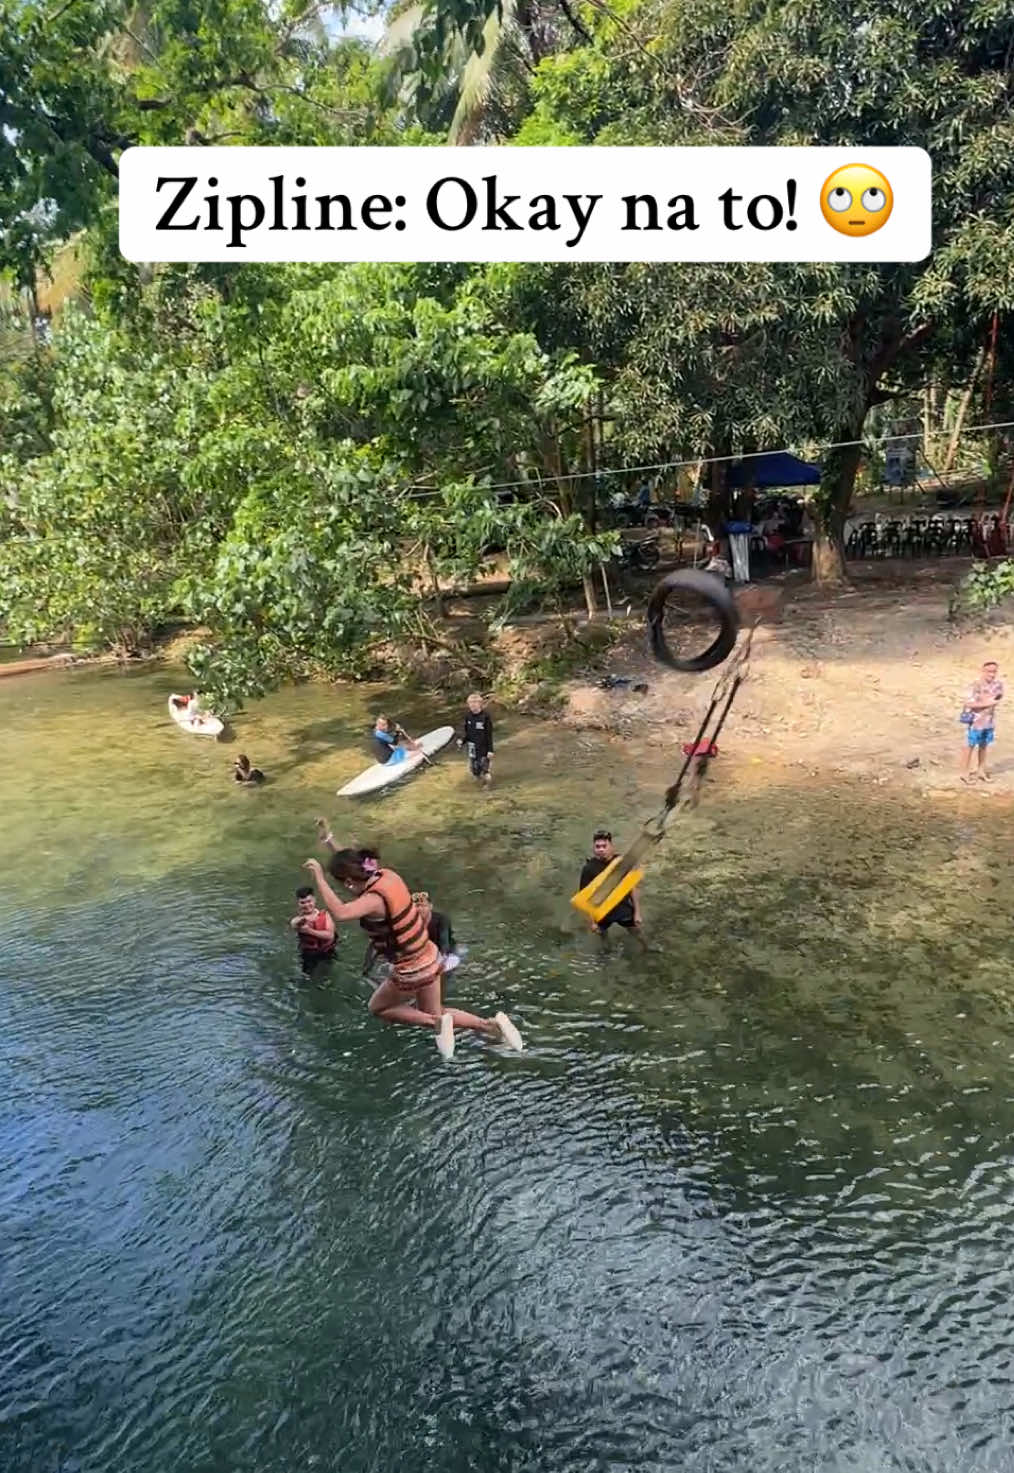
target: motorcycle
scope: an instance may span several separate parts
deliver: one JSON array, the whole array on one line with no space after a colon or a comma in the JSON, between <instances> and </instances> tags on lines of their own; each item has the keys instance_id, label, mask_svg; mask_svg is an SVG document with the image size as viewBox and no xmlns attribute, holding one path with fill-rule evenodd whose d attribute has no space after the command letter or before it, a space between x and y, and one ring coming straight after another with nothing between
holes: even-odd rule
<instances>
[{"instance_id":1,"label":"motorcycle","mask_svg":"<svg viewBox=\"0 0 1014 1473\"><path fill-rule=\"evenodd\" d=\"M656 567L660 559L659 537L655 535L636 540L630 540L622 542L616 560L622 569L637 572L650 572Z\"/></svg>"}]
</instances>

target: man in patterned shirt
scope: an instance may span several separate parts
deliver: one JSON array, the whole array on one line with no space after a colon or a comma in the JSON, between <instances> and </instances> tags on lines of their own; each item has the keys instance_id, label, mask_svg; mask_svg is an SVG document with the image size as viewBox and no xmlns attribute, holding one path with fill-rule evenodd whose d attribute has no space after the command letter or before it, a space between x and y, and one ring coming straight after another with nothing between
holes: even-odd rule
<instances>
[{"instance_id":1,"label":"man in patterned shirt","mask_svg":"<svg viewBox=\"0 0 1014 1473\"><path fill-rule=\"evenodd\" d=\"M973 752L977 752L977 775L986 782L992 778L987 765L988 748L994 742L995 708L1004 695L1004 685L998 674L998 664L994 661L988 661L983 664L980 676L973 685L965 705L965 712L971 715L971 720L967 725L967 743L963 758L962 781L972 781L971 762Z\"/></svg>"}]
</instances>

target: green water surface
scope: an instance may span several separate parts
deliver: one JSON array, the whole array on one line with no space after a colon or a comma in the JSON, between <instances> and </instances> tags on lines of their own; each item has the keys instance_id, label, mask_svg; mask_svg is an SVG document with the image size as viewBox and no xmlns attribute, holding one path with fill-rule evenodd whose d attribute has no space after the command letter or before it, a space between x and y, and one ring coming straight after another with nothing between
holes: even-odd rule
<instances>
[{"instance_id":1,"label":"green water surface","mask_svg":"<svg viewBox=\"0 0 1014 1473\"><path fill-rule=\"evenodd\" d=\"M671 776L664 754L498 714L495 789L478 792L456 753L376 799L337 800L335 790L371 759L364 732L378 707L423 731L459 713L385 691L306 686L258 702L219 743L179 732L165 710L179 671L49 673L0 682L0 1466L7 1473L210 1473L700 1470L964 1473L1014 1469L1011 1276L1014 987L1008 928L1014 893L1009 821L999 805L919 802L860 784L806 787L738 761L734 723L699 811L679 823L646 880L643 909L658 954L601 956L566 904L597 824L631 836ZM324 979L301 979L287 922L320 813L348 840L369 844L449 914L469 954L447 989L461 1006L511 1012L529 1045L520 1058L463 1037L448 1067L425 1034L382 1026L367 1013L358 930ZM236 788L230 761L242 749L270 776L263 790Z\"/></svg>"}]
</instances>

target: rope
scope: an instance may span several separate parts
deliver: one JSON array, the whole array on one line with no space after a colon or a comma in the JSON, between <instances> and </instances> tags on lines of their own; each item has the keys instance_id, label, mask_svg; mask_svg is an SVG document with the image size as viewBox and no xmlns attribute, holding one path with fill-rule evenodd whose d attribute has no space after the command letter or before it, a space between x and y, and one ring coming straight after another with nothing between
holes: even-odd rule
<instances>
[{"instance_id":1,"label":"rope","mask_svg":"<svg viewBox=\"0 0 1014 1473\"><path fill-rule=\"evenodd\" d=\"M475 488L481 490L530 489L589 479L642 474L700 466L751 460L778 454L796 454L801 447L791 445L775 450L674 460L644 465L630 465L618 467L601 467L595 470L549 475L537 473L526 479L487 484L480 481ZM845 441L819 443L813 454L822 454L835 449L860 447L922 439L923 431L901 434L886 434ZM1014 428L1013 420L963 426L962 435ZM443 495L440 489L413 485L408 491L413 500Z\"/></svg>"},{"instance_id":2,"label":"rope","mask_svg":"<svg viewBox=\"0 0 1014 1473\"><path fill-rule=\"evenodd\" d=\"M705 776L711 752L729 715L738 690L748 675L753 636L760 621L756 619L750 628L738 651L715 685L711 698L695 739L686 755L680 772L665 793L664 805L658 816L645 825L644 835L657 843L662 839L682 794L683 784L691 773L690 799L694 803L701 782ZM715 712L721 707L720 713L710 737L706 736ZM702 744L706 745L704 755L697 755Z\"/></svg>"}]
</instances>

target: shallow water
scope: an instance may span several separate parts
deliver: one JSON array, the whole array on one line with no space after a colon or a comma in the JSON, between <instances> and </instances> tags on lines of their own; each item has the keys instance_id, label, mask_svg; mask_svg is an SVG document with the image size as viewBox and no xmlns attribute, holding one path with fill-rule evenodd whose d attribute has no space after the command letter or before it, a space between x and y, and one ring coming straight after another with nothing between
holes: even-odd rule
<instances>
[{"instance_id":1,"label":"shallow water","mask_svg":"<svg viewBox=\"0 0 1014 1473\"><path fill-rule=\"evenodd\" d=\"M678 825L645 886L645 914L663 955L598 957L566 906L593 826L649 816L666 775L659 755L633 763L631 749L515 721L502 722L493 794L476 793L454 756L377 800L342 806L333 791L365 764L364 723L391 693L308 688L272 696L243 717L233 744L182 735L164 713L173 672L34 676L0 684L0 1468L6 1473L280 1473L292 1469L575 1473L606 1469L973 1473L1014 1468L1014 1318L1011 1277L1014 984L1007 929L1014 888L1006 817L991 805L943 812L856 786L800 792L777 776L719 769L698 813ZM448 909L470 953L448 988L463 1006L511 1011L530 1046L521 1058L461 1038L454 1063L442 1066L428 1037L378 1024L366 1013L358 932L324 982L301 980L286 924L318 812L334 817ZM228 769L241 748L272 777L265 790L236 790ZM416 702L395 712L412 730L439 724L446 714Z\"/></svg>"}]
</instances>

